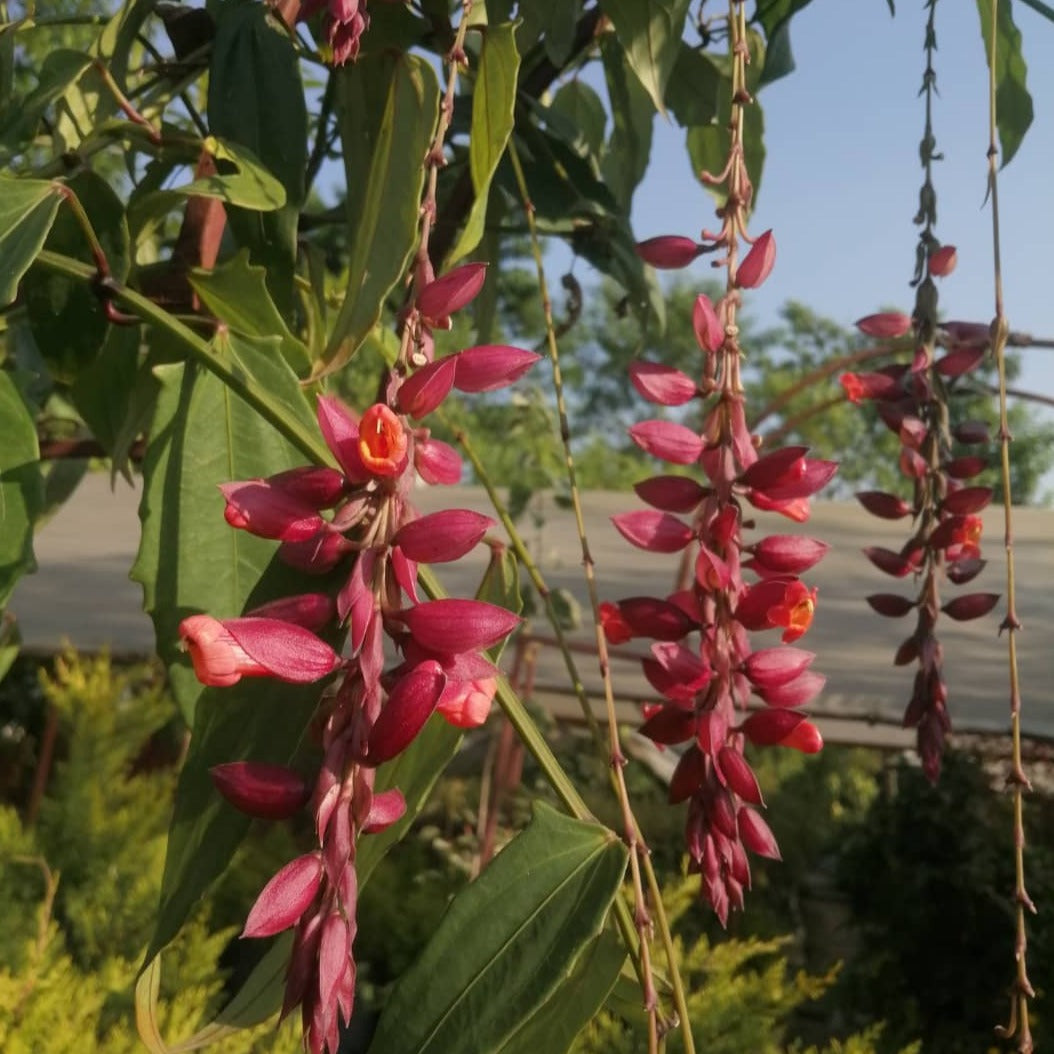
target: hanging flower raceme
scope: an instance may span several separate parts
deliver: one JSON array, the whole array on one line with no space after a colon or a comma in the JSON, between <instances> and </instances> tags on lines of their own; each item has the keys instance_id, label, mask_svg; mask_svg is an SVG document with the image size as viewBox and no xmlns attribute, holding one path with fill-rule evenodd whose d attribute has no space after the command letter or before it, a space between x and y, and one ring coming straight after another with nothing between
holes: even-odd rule
<instances>
[{"instance_id":1,"label":"hanging flower raceme","mask_svg":"<svg viewBox=\"0 0 1054 1054\"><path fill-rule=\"evenodd\" d=\"M341 66L358 58L361 38L369 26L369 16L366 9L366 0L305 0L298 15L298 19L306 19L321 12L323 33L330 50L333 66Z\"/></svg>"},{"instance_id":2,"label":"hanging flower raceme","mask_svg":"<svg viewBox=\"0 0 1054 1054\"><path fill-rule=\"evenodd\" d=\"M954 265L955 249L946 246L928 255L928 274L921 284L916 317L904 331L901 315L868 316L857 325L872 337L912 334L916 348L912 363L895 363L874 374L843 375L842 382L851 401L875 401L882 421L897 437L902 447L898 465L908 481L910 497L879 491L861 491L856 497L872 515L893 521L911 517L913 531L899 552L874 546L864 551L875 568L896 578L913 576L918 585L914 599L893 593L876 593L866 598L873 610L884 617L901 618L915 611L916 627L899 646L894 661L898 666L917 663L918 668L904 716L904 726L917 728L917 746L927 777L938 779L944 740L951 727L943 669L943 650L935 633L940 612L959 621L986 615L998 599L993 593L972 593L941 604L940 585L945 578L957 586L971 581L986 565L980 554L983 522L979 514L992 498L991 488L968 483L988 466L985 458L968 451L989 441L987 426L977 422L948 425L958 380L982 366L987 350L987 327L962 323L936 324L936 291L928 275L947 275ZM894 319L898 324L875 325L874 319Z\"/></svg>"},{"instance_id":3,"label":"hanging flower raceme","mask_svg":"<svg viewBox=\"0 0 1054 1054\"><path fill-rule=\"evenodd\" d=\"M631 383L646 400L667 408L704 400L700 430L664 418L641 422L628 430L635 444L668 464L700 468L699 478L663 473L636 485L637 495L651 508L617 515L613 524L628 542L650 552L678 554L689 575L665 597L638 596L600 605L599 616L609 644L650 638L650 652L641 667L662 702L647 705L641 732L660 746L684 746L670 784L670 801L687 803L686 837L691 869L701 875L701 892L724 925L731 910L741 908L751 880L747 852L778 859L777 844L760 811L764 806L760 785L744 753L746 745L781 745L812 754L822 748L821 736L802 710L823 688L824 678L810 669L814 655L791 645L810 629L818 594L798 577L821 559L827 547L816 539L778 534L750 541L744 509L749 505L801 522L808 518L810 498L830 480L836 465L808 457L804 447L788 447L761 453L746 423L736 319L741 291L763 284L775 263L776 243L770 230L753 240L746 237L746 208L753 194L741 156L736 111L747 99L745 91L733 97L733 146L725 172L703 180L728 185L720 232L703 235L703 246L683 237L656 238L637 247L640 255L655 266L682 266L703 251L721 252L727 272L726 294L716 304L703 294L695 302L692 323L702 356L699 380L662 364L638 362L630 369ZM742 76L745 49L733 43L734 83ZM782 642L756 650L751 635L770 632ZM737 267L740 239L750 247Z\"/></svg>"},{"instance_id":4,"label":"hanging flower raceme","mask_svg":"<svg viewBox=\"0 0 1054 1054\"><path fill-rule=\"evenodd\" d=\"M250 761L231 762L211 770L216 789L236 808L256 818L283 819L309 805L314 817L317 846L281 869L264 888L248 916L243 936L259 937L295 930L282 1014L300 1006L307 1050L336 1052L341 1024L351 1019L355 982L356 848L360 837L382 830L400 817L406 805L397 789L374 794L375 768L405 750L436 711L457 728L470 728L485 722L495 693L497 670L483 652L512 633L520 619L505 609L473 599L420 600L415 582L418 564L457 560L478 544L494 521L471 510L449 509L422 516L413 509L411 489L415 470L428 481L456 482L462 473L458 455L417 423L454 388L472 392L496 389L519 378L539 356L516 348L488 344L437 360L406 355L391 375L383 399L357 417L333 396L318 399L318 426L339 468L300 468L262 479L220 485L228 524L278 543L278 556L297 570L334 581L334 590L286 597L233 620L195 614L181 622L180 633L200 681L212 686L229 686L244 677L270 677L299 684L327 680L315 721L321 760L312 784L298 770ZM428 320L443 319L476 295L479 283L453 272L422 289ZM341 656L323 638L334 638L347 629L347 644ZM416 331L427 324L423 309L408 316ZM421 346L418 332L408 335L407 347Z\"/></svg>"}]
</instances>

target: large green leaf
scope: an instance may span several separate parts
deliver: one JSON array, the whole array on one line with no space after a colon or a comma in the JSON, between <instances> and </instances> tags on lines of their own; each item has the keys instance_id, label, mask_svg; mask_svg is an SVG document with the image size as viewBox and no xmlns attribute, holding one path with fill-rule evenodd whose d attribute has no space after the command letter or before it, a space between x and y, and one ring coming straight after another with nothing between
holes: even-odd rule
<instances>
[{"instance_id":1,"label":"large green leaf","mask_svg":"<svg viewBox=\"0 0 1054 1054\"><path fill-rule=\"evenodd\" d=\"M473 93L469 159L471 178L475 197L466 223L448 257L447 265L453 264L471 252L478 246L484 231L490 185L514 125L514 113L520 57L516 45L516 32L513 23L489 25L484 29L480 60Z\"/></svg>"},{"instance_id":2,"label":"large green leaf","mask_svg":"<svg viewBox=\"0 0 1054 1054\"><path fill-rule=\"evenodd\" d=\"M598 933L620 884L626 861L626 849L612 832L601 826L568 818L539 802L531 825L505 848L479 878L455 897L422 955L394 986L370 1049L378 1054L488 1054L499 1050L552 999L580 955Z\"/></svg>"},{"instance_id":3,"label":"large green leaf","mask_svg":"<svg viewBox=\"0 0 1054 1054\"><path fill-rule=\"evenodd\" d=\"M47 54L40 66L38 83L32 92L16 105L11 105L5 110L0 127L0 145L4 148L0 156L17 154L24 150L36 133L38 123L47 110L57 101L63 97L91 65L91 56L69 49L56 49ZM3 34L5 40L13 40L16 34L12 29Z\"/></svg>"},{"instance_id":4,"label":"large green leaf","mask_svg":"<svg viewBox=\"0 0 1054 1054\"><path fill-rule=\"evenodd\" d=\"M603 103L595 90L580 79L573 79L564 84L556 93L550 105L550 111L564 118L571 133L570 137L577 149L584 154L599 157L605 139L607 116Z\"/></svg>"},{"instance_id":5,"label":"large green leaf","mask_svg":"<svg viewBox=\"0 0 1054 1054\"><path fill-rule=\"evenodd\" d=\"M283 357L297 375L303 375L310 366L310 358L306 346L290 331L267 290L264 270L249 263L248 254L244 251L212 271L194 270L189 277L190 283L210 311L234 332L249 337L279 337Z\"/></svg>"},{"instance_id":6,"label":"large green leaf","mask_svg":"<svg viewBox=\"0 0 1054 1054\"><path fill-rule=\"evenodd\" d=\"M35 569L32 544L34 523L42 506L43 494L35 423L9 373L0 370L0 469L0 610L5 605L18 579L26 572Z\"/></svg>"},{"instance_id":7,"label":"large green leaf","mask_svg":"<svg viewBox=\"0 0 1054 1054\"><path fill-rule=\"evenodd\" d=\"M99 353L89 365L78 372L70 393L72 401L97 440L110 457L120 453L121 439L129 429L139 371L140 327L111 326ZM134 427L137 432L144 423L140 417ZM119 472L123 466L115 464Z\"/></svg>"},{"instance_id":8,"label":"large green leaf","mask_svg":"<svg viewBox=\"0 0 1054 1054\"><path fill-rule=\"evenodd\" d=\"M72 379L95 359L111 327L101 301L87 282L38 267L26 274L23 287L30 326L38 347L54 373L63 379ZM113 277L119 281L125 279L129 266L129 237L123 203L105 179L90 170L84 170L68 182L89 219L103 249ZM46 249L94 264L92 251L72 210L66 207L59 212L45 242Z\"/></svg>"},{"instance_id":9,"label":"large green leaf","mask_svg":"<svg viewBox=\"0 0 1054 1054\"><path fill-rule=\"evenodd\" d=\"M722 95L727 96L730 90L728 78L724 76L712 57L700 50L681 43L677 58L667 89L667 103L677 122L684 127L705 126L717 121Z\"/></svg>"},{"instance_id":10,"label":"large green leaf","mask_svg":"<svg viewBox=\"0 0 1054 1054\"><path fill-rule=\"evenodd\" d=\"M1014 22L1011 0L1002 0L998 3L995 48L996 103L997 125L1001 150L1001 166L1006 166L1015 155L1033 119L1033 102L1027 87L1027 69L1022 50L1022 36ZM992 51L992 0L977 0L986 57L990 58Z\"/></svg>"},{"instance_id":11,"label":"large green leaf","mask_svg":"<svg viewBox=\"0 0 1054 1054\"><path fill-rule=\"evenodd\" d=\"M347 179L350 255L347 290L321 366L315 371L320 375L338 369L353 355L381 314L384 300L402 275L417 241L420 200L424 182L423 159L428 149L438 115L439 89L434 70L423 57L407 55L371 58L342 70L337 86L341 110L340 123ZM378 92L379 85L388 85L385 96Z\"/></svg>"},{"instance_id":12,"label":"large green leaf","mask_svg":"<svg viewBox=\"0 0 1054 1054\"><path fill-rule=\"evenodd\" d=\"M795 66L790 44L790 23L793 16L809 4L812 0L759 0L752 19L763 27L766 40L766 54L763 68L760 73L760 85L770 83L792 72Z\"/></svg>"},{"instance_id":13,"label":"large green leaf","mask_svg":"<svg viewBox=\"0 0 1054 1054\"><path fill-rule=\"evenodd\" d=\"M217 483L266 476L303 462L301 456L275 429L212 374L193 366L178 364L157 367L161 388L144 466L144 487L140 510L143 532L132 576L144 586L144 604L154 622L158 653L168 667L174 691L189 721L202 690L179 648L178 623L187 615L205 611L219 618L237 616L257 593L269 594L261 599L297 591L297 578L274 562L275 543L229 528L223 516L223 502ZM237 371L253 377L301 423L311 421L311 413L294 375L279 354L277 337L264 343L229 333L218 335L213 345Z\"/></svg>"},{"instance_id":14,"label":"large green leaf","mask_svg":"<svg viewBox=\"0 0 1054 1054\"><path fill-rule=\"evenodd\" d=\"M47 181L26 179L16 180L0 174L0 307L5 307L15 299L20 281L43 246L61 200L54 185Z\"/></svg>"},{"instance_id":15,"label":"large green leaf","mask_svg":"<svg viewBox=\"0 0 1054 1054\"><path fill-rule=\"evenodd\" d=\"M208 96L208 115L212 132L230 142L247 148L285 188L286 205L264 213L240 208L228 208L228 220L238 243L250 249L253 261L266 267L269 286L275 302L286 317L291 317L294 301L293 279L299 211L304 202L307 155L307 115L296 47L285 27L280 25L265 4L229 2L216 7L217 28L211 56Z\"/></svg>"},{"instance_id":16,"label":"large green leaf","mask_svg":"<svg viewBox=\"0 0 1054 1054\"><path fill-rule=\"evenodd\" d=\"M689 4L688 0L601 0L601 6L611 21L631 67L650 96L656 109L664 114L666 85L677 57Z\"/></svg>"},{"instance_id":17,"label":"large green leaf","mask_svg":"<svg viewBox=\"0 0 1054 1054\"><path fill-rule=\"evenodd\" d=\"M500 1048L500 1054L562 1054L569 1049L575 1036L593 1017L604 1003L619 977L626 953L620 938L609 925L590 942L575 962L569 974L550 999L541 1005Z\"/></svg>"},{"instance_id":18,"label":"large green leaf","mask_svg":"<svg viewBox=\"0 0 1054 1054\"><path fill-rule=\"evenodd\" d=\"M613 128L603 159L601 169L604 178L625 215L630 215L633 195L645 174L650 157L655 111L647 94L630 69L623 50L607 35L601 39L601 53L611 107Z\"/></svg>"}]
</instances>

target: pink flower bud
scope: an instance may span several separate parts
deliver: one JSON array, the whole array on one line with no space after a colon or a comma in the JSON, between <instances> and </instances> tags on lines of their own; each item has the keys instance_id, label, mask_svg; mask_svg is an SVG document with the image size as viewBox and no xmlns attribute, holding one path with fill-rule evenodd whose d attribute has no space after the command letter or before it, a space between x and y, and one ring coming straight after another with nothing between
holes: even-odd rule
<instances>
[{"instance_id":1,"label":"pink flower bud","mask_svg":"<svg viewBox=\"0 0 1054 1054\"><path fill-rule=\"evenodd\" d=\"M695 463L703 451L704 443L700 436L685 426L669 421L651 420L636 424L628 430L632 440L647 453L672 463L686 465Z\"/></svg>"},{"instance_id":2,"label":"pink flower bud","mask_svg":"<svg viewBox=\"0 0 1054 1054\"><path fill-rule=\"evenodd\" d=\"M685 267L696 259L701 253L704 247L688 237L671 235L654 237L638 243L636 247L637 255L646 263L658 269L677 269Z\"/></svg>"},{"instance_id":3,"label":"pink flower bud","mask_svg":"<svg viewBox=\"0 0 1054 1054\"><path fill-rule=\"evenodd\" d=\"M518 616L498 606L480 601L452 598L447 598L423 603L397 613L398 617L407 627L411 635L420 646L434 652L451 653L478 651L495 645L511 633L522 621Z\"/></svg>"},{"instance_id":4,"label":"pink flower bud","mask_svg":"<svg viewBox=\"0 0 1054 1054\"><path fill-rule=\"evenodd\" d=\"M638 496L648 504L663 511L685 513L693 511L705 497L707 492L699 483L687 476L660 475L635 484L634 489Z\"/></svg>"},{"instance_id":5,"label":"pink flower bud","mask_svg":"<svg viewBox=\"0 0 1054 1054\"><path fill-rule=\"evenodd\" d=\"M979 512L989 504L992 496L992 487L974 486L961 489L947 494L942 503L942 508L947 512L955 514L970 514Z\"/></svg>"},{"instance_id":6,"label":"pink flower bud","mask_svg":"<svg viewBox=\"0 0 1054 1054\"><path fill-rule=\"evenodd\" d=\"M511 346L497 345L483 345L466 349L455 357L457 365L454 384L459 390L469 393L477 393L499 389L513 383L525 374L541 357L536 353Z\"/></svg>"},{"instance_id":7,"label":"pink flower bud","mask_svg":"<svg viewBox=\"0 0 1054 1054\"><path fill-rule=\"evenodd\" d=\"M652 658L642 659L642 669L650 684L668 699L687 704L693 702L694 698L710 681L712 674L710 668L702 663L695 652L675 642L656 642L651 646Z\"/></svg>"},{"instance_id":8,"label":"pink flower bud","mask_svg":"<svg viewBox=\"0 0 1054 1054\"><path fill-rule=\"evenodd\" d=\"M946 335L949 342L954 345L966 345L987 346L991 338L990 324L959 321L948 321L940 323L940 328Z\"/></svg>"},{"instance_id":9,"label":"pink flower bud","mask_svg":"<svg viewBox=\"0 0 1054 1054\"><path fill-rule=\"evenodd\" d=\"M808 497L820 490L833 476L837 470L837 462L804 457L807 447L787 447L773 452L759 459L741 474L740 481L754 492L759 492L770 501L783 502Z\"/></svg>"},{"instance_id":10,"label":"pink flower bud","mask_svg":"<svg viewBox=\"0 0 1054 1054\"><path fill-rule=\"evenodd\" d=\"M651 714L639 729L639 733L659 745L674 745L694 738L697 718L693 711L679 706L662 706Z\"/></svg>"},{"instance_id":11,"label":"pink flower bud","mask_svg":"<svg viewBox=\"0 0 1054 1054\"><path fill-rule=\"evenodd\" d=\"M749 742L757 746L770 746L782 744L806 719L804 714L788 709L762 709L750 713L738 729L744 734Z\"/></svg>"},{"instance_id":12,"label":"pink flower bud","mask_svg":"<svg viewBox=\"0 0 1054 1054\"><path fill-rule=\"evenodd\" d=\"M497 688L497 678L491 677L448 684L437 706L437 710L450 724L460 728L473 728L482 725L488 718Z\"/></svg>"},{"instance_id":13,"label":"pink flower bud","mask_svg":"<svg viewBox=\"0 0 1054 1054\"><path fill-rule=\"evenodd\" d=\"M683 405L695 397L698 391L697 386L691 378L680 370L657 363L635 360L629 367L629 374L631 382L640 395L649 401L660 405L671 406Z\"/></svg>"},{"instance_id":14,"label":"pink flower bud","mask_svg":"<svg viewBox=\"0 0 1054 1054\"><path fill-rule=\"evenodd\" d=\"M446 274L424 286L418 294L416 306L424 319L437 328L449 328L449 316L467 305L478 295L486 279L487 263L469 263L453 269Z\"/></svg>"},{"instance_id":15,"label":"pink flower bud","mask_svg":"<svg viewBox=\"0 0 1054 1054\"><path fill-rule=\"evenodd\" d=\"M904 577L919 567L920 556L918 552L906 555L892 551L882 547L869 547L862 550L868 559L880 570L895 577Z\"/></svg>"},{"instance_id":16,"label":"pink flower bud","mask_svg":"<svg viewBox=\"0 0 1054 1054\"><path fill-rule=\"evenodd\" d=\"M284 492L316 509L325 509L334 507L346 493L346 481L344 476L336 470L328 467L304 466L288 470L270 477L265 481L273 488Z\"/></svg>"},{"instance_id":17,"label":"pink flower bud","mask_svg":"<svg viewBox=\"0 0 1054 1054\"><path fill-rule=\"evenodd\" d=\"M634 636L648 637L662 641L678 641L697 627L697 623L681 608L671 602L645 596L622 599L618 606L621 617L630 628Z\"/></svg>"},{"instance_id":18,"label":"pink flower bud","mask_svg":"<svg viewBox=\"0 0 1054 1054\"><path fill-rule=\"evenodd\" d=\"M735 285L742 289L759 287L765 280L773 268L776 255L776 245L770 229L759 236L737 269L734 278Z\"/></svg>"},{"instance_id":19,"label":"pink flower bud","mask_svg":"<svg viewBox=\"0 0 1054 1054\"><path fill-rule=\"evenodd\" d=\"M180 624L179 633L191 657L197 677L204 685L227 686L237 683L243 676L272 676L291 683L309 683L328 675L339 665L340 659L326 643L307 630L292 624L269 618L244 618L219 621L205 614L187 617Z\"/></svg>"},{"instance_id":20,"label":"pink flower bud","mask_svg":"<svg viewBox=\"0 0 1054 1054\"><path fill-rule=\"evenodd\" d=\"M369 733L366 763L375 766L396 756L412 742L436 707L446 685L446 675L438 662L428 660L415 666L395 683L381 712Z\"/></svg>"},{"instance_id":21,"label":"pink flower bud","mask_svg":"<svg viewBox=\"0 0 1054 1054\"><path fill-rule=\"evenodd\" d=\"M759 856L776 860L782 859L775 837L767 824L757 811L747 808L741 808L737 814L740 838L747 849Z\"/></svg>"},{"instance_id":22,"label":"pink flower bud","mask_svg":"<svg viewBox=\"0 0 1054 1054\"><path fill-rule=\"evenodd\" d=\"M987 355L987 346L965 347L959 348L937 359L934 364L936 370L944 376L954 378L973 372L981 366Z\"/></svg>"},{"instance_id":23,"label":"pink flower bud","mask_svg":"<svg viewBox=\"0 0 1054 1054\"><path fill-rule=\"evenodd\" d=\"M646 551L665 553L677 552L685 548L691 541L694 536L693 530L671 514L650 510L639 510L612 516L612 521L618 532L632 544Z\"/></svg>"},{"instance_id":24,"label":"pink flower bud","mask_svg":"<svg viewBox=\"0 0 1054 1054\"><path fill-rule=\"evenodd\" d=\"M913 320L909 315L897 312L886 312L867 316L857 320L855 324L860 331L869 336L880 339L896 339L904 336L913 329Z\"/></svg>"},{"instance_id":25,"label":"pink flower bud","mask_svg":"<svg viewBox=\"0 0 1054 1054\"><path fill-rule=\"evenodd\" d=\"M706 782L706 766L704 757L697 746L693 744L682 755L671 778L668 793L668 799L673 805L690 798Z\"/></svg>"},{"instance_id":26,"label":"pink flower bud","mask_svg":"<svg viewBox=\"0 0 1054 1054\"><path fill-rule=\"evenodd\" d=\"M880 518L895 520L902 518L911 514L912 508L908 503L895 495L879 491L865 491L856 493L856 497L867 511Z\"/></svg>"},{"instance_id":27,"label":"pink flower bud","mask_svg":"<svg viewBox=\"0 0 1054 1054\"><path fill-rule=\"evenodd\" d=\"M936 277L944 277L952 273L957 263L957 252L955 246L947 245L934 250L929 257L929 273Z\"/></svg>"},{"instance_id":28,"label":"pink flower bud","mask_svg":"<svg viewBox=\"0 0 1054 1054\"><path fill-rule=\"evenodd\" d=\"M754 565L769 574L799 574L811 568L821 560L830 548L827 544L819 540L799 535L772 535L761 540L752 548Z\"/></svg>"},{"instance_id":29,"label":"pink flower bud","mask_svg":"<svg viewBox=\"0 0 1054 1054\"><path fill-rule=\"evenodd\" d=\"M397 392L397 401L401 411L416 419L422 418L437 408L447 396L453 386L457 368L456 357L447 357L424 365L403 381Z\"/></svg>"},{"instance_id":30,"label":"pink flower bud","mask_svg":"<svg viewBox=\"0 0 1054 1054\"><path fill-rule=\"evenodd\" d=\"M901 617L909 613L915 606L915 601L896 594L883 594L872 594L865 598L867 602L876 613L888 617Z\"/></svg>"},{"instance_id":31,"label":"pink flower bud","mask_svg":"<svg viewBox=\"0 0 1054 1054\"><path fill-rule=\"evenodd\" d=\"M603 632L608 643L616 646L627 642L633 638L633 631L629 625L622 616L619 608L616 604L609 602L601 602L598 606L598 614Z\"/></svg>"},{"instance_id":32,"label":"pink flower bud","mask_svg":"<svg viewBox=\"0 0 1054 1054\"><path fill-rule=\"evenodd\" d=\"M336 1025L336 996L342 980L351 967L351 935L348 924L338 910L332 910L323 921L319 948L318 967L320 1004L333 1018ZM339 1043L339 1033L337 1027L325 1030L331 1033L330 1037ZM335 1050L337 1046L327 1043L329 1050ZM347 905L348 909L353 911L353 905Z\"/></svg>"},{"instance_id":33,"label":"pink flower bud","mask_svg":"<svg viewBox=\"0 0 1054 1054\"><path fill-rule=\"evenodd\" d=\"M322 866L319 856L313 853L296 858L286 865L269 881L259 895L246 921L242 937L258 938L274 935L294 925L312 903L321 884Z\"/></svg>"},{"instance_id":34,"label":"pink flower bud","mask_svg":"<svg viewBox=\"0 0 1054 1054\"><path fill-rule=\"evenodd\" d=\"M336 608L332 599L324 593L307 593L278 599L253 609L246 613L246 617L275 619L297 625L313 632L320 630L336 616Z\"/></svg>"},{"instance_id":35,"label":"pink flower bud","mask_svg":"<svg viewBox=\"0 0 1054 1054\"><path fill-rule=\"evenodd\" d=\"M987 459L977 456L964 456L950 460L944 467L947 475L955 479L968 479L980 474L987 466Z\"/></svg>"},{"instance_id":36,"label":"pink flower bud","mask_svg":"<svg viewBox=\"0 0 1054 1054\"><path fill-rule=\"evenodd\" d=\"M808 668L815 659L815 654L798 648L782 646L755 651L744 660L744 671L752 684L761 689L775 688L794 680Z\"/></svg>"},{"instance_id":37,"label":"pink flower bud","mask_svg":"<svg viewBox=\"0 0 1054 1054\"><path fill-rule=\"evenodd\" d=\"M450 562L459 559L476 546L495 521L489 517L467 509L449 509L426 515L403 525L395 535L394 542L410 560L422 563Z\"/></svg>"},{"instance_id":38,"label":"pink flower bud","mask_svg":"<svg viewBox=\"0 0 1054 1054\"><path fill-rule=\"evenodd\" d=\"M696 338L702 350L714 353L718 351L724 343L725 335L725 329L710 299L704 294L698 294L693 309L693 327Z\"/></svg>"},{"instance_id":39,"label":"pink flower bud","mask_svg":"<svg viewBox=\"0 0 1054 1054\"><path fill-rule=\"evenodd\" d=\"M729 746L723 746L717 754L717 767L725 784L743 800L758 805L763 804L762 794L753 770L739 751Z\"/></svg>"},{"instance_id":40,"label":"pink flower bud","mask_svg":"<svg viewBox=\"0 0 1054 1054\"><path fill-rule=\"evenodd\" d=\"M813 700L822 690L826 682L826 676L807 670L795 678L781 685L758 688L758 693L769 706L785 708L796 708L804 706Z\"/></svg>"},{"instance_id":41,"label":"pink flower bud","mask_svg":"<svg viewBox=\"0 0 1054 1054\"><path fill-rule=\"evenodd\" d=\"M217 790L236 808L253 817L273 820L290 818L302 809L310 797L311 789L299 773L286 767L259 762L241 761L214 766L208 771Z\"/></svg>"},{"instance_id":42,"label":"pink flower bud","mask_svg":"<svg viewBox=\"0 0 1054 1054\"><path fill-rule=\"evenodd\" d=\"M326 523L322 529L311 538L297 542L283 542L277 551L280 559L289 566L306 573L319 575L327 573L335 567L343 557L354 550L354 546L339 532Z\"/></svg>"},{"instance_id":43,"label":"pink flower bud","mask_svg":"<svg viewBox=\"0 0 1054 1054\"><path fill-rule=\"evenodd\" d=\"M236 482L218 485L226 501L224 517L231 526L264 538L293 541L301 541L311 537L321 528L324 522L315 508L284 491L273 487L263 480Z\"/></svg>"},{"instance_id":44,"label":"pink flower bud","mask_svg":"<svg viewBox=\"0 0 1054 1054\"><path fill-rule=\"evenodd\" d=\"M982 617L992 610L1000 599L1000 594L988 593L975 593L958 597L944 605L942 609L948 616L958 621L966 621Z\"/></svg>"},{"instance_id":45,"label":"pink flower bud","mask_svg":"<svg viewBox=\"0 0 1054 1054\"><path fill-rule=\"evenodd\" d=\"M397 787L373 796L368 814L362 829L363 834L380 833L398 821L405 814L406 804L403 794Z\"/></svg>"},{"instance_id":46,"label":"pink flower bud","mask_svg":"<svg viewBox=\"0 0 1054 1054\"><path fill-rule=\"evenodd\" d=\"M460 483L462 472L462 462L457 452L447 444L439 440L429 438L417 441L414 445L414 467L421 477L426 483L452 485Z\"/></svg>"}]
</instances>

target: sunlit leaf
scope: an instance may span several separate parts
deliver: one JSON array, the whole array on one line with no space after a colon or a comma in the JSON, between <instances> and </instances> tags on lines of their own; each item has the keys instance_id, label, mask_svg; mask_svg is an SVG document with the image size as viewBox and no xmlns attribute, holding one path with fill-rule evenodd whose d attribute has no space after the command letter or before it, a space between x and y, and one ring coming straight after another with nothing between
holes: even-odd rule
<instances>
[{"instance_id":1,"label":"sunlit leaf","mask_svg":"<svg viewBox=\"0 0 1054 1054\"><path fill-rule=\"evenodd\" d=\"M43 246L54 219L61 199L51 182L39 180L16 180L0 174L0 307L14 302L20 281Z\"/></svg>"}]
</instances>

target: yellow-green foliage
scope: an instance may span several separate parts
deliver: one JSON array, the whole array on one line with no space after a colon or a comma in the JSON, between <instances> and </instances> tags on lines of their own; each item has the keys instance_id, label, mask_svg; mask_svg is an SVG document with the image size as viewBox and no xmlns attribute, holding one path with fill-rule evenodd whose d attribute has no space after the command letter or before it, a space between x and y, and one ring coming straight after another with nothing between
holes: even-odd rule
<instances>
[{"instance_id":1,"label":"yellow-green foliage","mask_svg":"<svg viewBox=\"0 0 1054 1054\"><path fill-rule=\"evenodd\" d=\"M105 656L89 659L66 654L56 662L54 674L43 679L44 694L60 716L65 754L55 767L36 827L26 831L14 809L0 807L0 907L5 921L0 930L0 1049L6 1054L67 1054L71 1051L131 1054L144 1050L136 1033L132 990L156 912L175 772L166 768L132 774L133 763L150 737L177 713L149 670L117 671ZM210 932L205 919L197 918L165 954L165 978L158 1015L163 1036L175 1042L197 1031L222 1000L223 976L216 963L234 931ZM277 1032L271 1026L228 1038L211 1048L224 1054L258 1054L300 1050L295 1028L292 1024Z\"/></svg>"}]
</instances>

